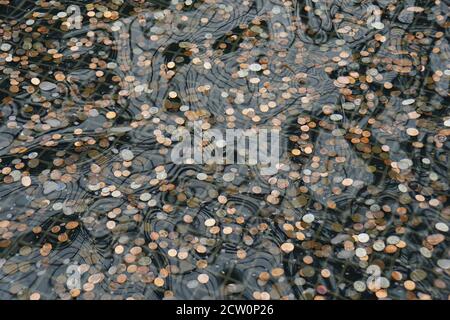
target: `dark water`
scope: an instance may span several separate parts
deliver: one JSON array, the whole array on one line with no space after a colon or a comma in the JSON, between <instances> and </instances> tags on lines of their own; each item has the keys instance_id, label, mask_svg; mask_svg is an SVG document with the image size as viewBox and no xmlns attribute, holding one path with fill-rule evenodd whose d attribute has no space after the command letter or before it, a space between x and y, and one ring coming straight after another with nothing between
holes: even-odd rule
<instances>
[{"instance_id":1,"label":"dark water","mask_svg":"<svg viewBox=\"0 0 450 320\"><path fill-rule=\"evenodd\" d=\"M449 1L326 1L232 0L152 1L63 1L51 3L11 0L0 3L0 171L0 299L166 299L448 299L450 291L448 160L450 125L448 90L450 72L448 32ZM278 174L263 176L255 165L175 165L169 158L174 130L198 119L218 129L279 128L282 150ZM79 272L79 289L69 286ZM74 274L70 266L81 266Z\"/></svg>"}]
</instances>

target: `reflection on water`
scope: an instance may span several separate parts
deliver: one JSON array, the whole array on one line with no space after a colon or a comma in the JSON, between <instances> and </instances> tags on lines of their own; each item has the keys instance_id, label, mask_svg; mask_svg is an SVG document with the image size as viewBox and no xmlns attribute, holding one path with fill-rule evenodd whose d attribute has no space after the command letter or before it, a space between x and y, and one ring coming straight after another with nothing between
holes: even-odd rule
<instances>
[{"instance_id":1,"label":"reflection on water","mask_svg":"<svg viewBox=\"0 0 450 320\"><path fill-rule=\"evenodd\" d=\"M5 299L212 299L447 299L450 292L448 161L450 122L448 103L449 68L448 1L266 0L210 0L136 1L130 0L37 2L26 0L5 0L0 3L0 171L0 298ZM281 151L277 173L271 176L261 174L261 164L174 164L169 155L180 129L194 130L189 123L202 120L202 129L280 129ZM203 140L203 148L214 142Z\"/></svg>"}]
</instances>

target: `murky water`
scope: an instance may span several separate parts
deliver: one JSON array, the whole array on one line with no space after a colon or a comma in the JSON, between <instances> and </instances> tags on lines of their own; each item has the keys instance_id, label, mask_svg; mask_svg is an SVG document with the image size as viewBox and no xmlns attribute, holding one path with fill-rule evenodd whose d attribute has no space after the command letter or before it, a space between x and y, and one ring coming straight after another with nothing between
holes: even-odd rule
<instances>
[{"instance_id":1,"label":"murky water","mask_svg":"<svg viewBox=\"0 0 450 320\"><path fill-rule=\"evenodd\" d=\"M448 161L450 122L448 91L450 73L448 31L449 1L349 1L214 0L136 1L128 0L39 2L0 0L0 171L0 299L13 299L448 299L450 292ZM260 164L174 164L170 156L176 131L182 128L194 131L190 123L202 120L203 129L279 129L281 152L277 174L261 175Z\"/></svg>"}]
</instances>

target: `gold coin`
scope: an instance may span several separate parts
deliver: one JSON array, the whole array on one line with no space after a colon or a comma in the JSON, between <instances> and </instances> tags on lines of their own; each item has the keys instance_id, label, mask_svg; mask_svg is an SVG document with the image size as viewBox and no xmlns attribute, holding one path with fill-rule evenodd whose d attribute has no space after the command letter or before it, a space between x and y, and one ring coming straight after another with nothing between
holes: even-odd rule
<instances>
[{"instance_id":1,"label":"gold coin","mask_svg":"<svg viewBox=\"0 0 450 320\"><path fill-rule=\"evenodd\" d=\"M154 284L158 287L162 287L164 284L165 283L163 279L159 277L157 277L156 279L155 277Z\"/></svg>"},{"instance_id":2,"label":"gold coin","mask_svg":"<svg viewBox=\"0 0 450 320\"><path fill-rule=\"evenodd\" d=\"M410 280L408 280L404 282L404 286L407 290L411 291L415 289L416 288L416 284L412 281Z\"/></svg>"},{"instance_id":3,"label":"gold coin","mask_svg":"<svg viewBox=\"0 0 450 320\"><path fill-rule=\"evenodd\" d=\"M294 249L294 245L291 243L286 242L288 243L283 243L281 246L282 251L284 251L286 253L292 252Z\"/></svg>"},{"instance_id":4,"label":"gold coin","mask_svg":"<svg viewBox=\"0 0 450 320\"><path fill-rule=\"evenodd\" d=\"M203 284L207 283L209 280L209 276L206 274L200 274L197 278L198 281Z\"/></svg>"}]
</instances>

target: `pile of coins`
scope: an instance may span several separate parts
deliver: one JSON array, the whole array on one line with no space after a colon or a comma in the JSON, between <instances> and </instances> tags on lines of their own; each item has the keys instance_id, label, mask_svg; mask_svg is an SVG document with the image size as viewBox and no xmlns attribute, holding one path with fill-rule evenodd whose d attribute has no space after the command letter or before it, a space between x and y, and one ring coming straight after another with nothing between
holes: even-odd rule
<instances>
[{"instance_id":1,"label":"pile of coins","mask_svg":"<svg viewBox=\"0 0 450 320\"><path fill-rule=\"evenodd\" d=\"M0 299L287 299L446 299L450 298L449 201L448 153L450 145L449 80L448 3L444 1L406 1L188 0L154 1L114 0L92 2L9 0L0 3ZM171 155L178 132L194 132L194 122L201 122L200 130L279 130L281 151L275 175L261 174L261 164L172 162ZM211 142L202 137L200 149L207 149Z\"/></svg>"}]
</instances>

